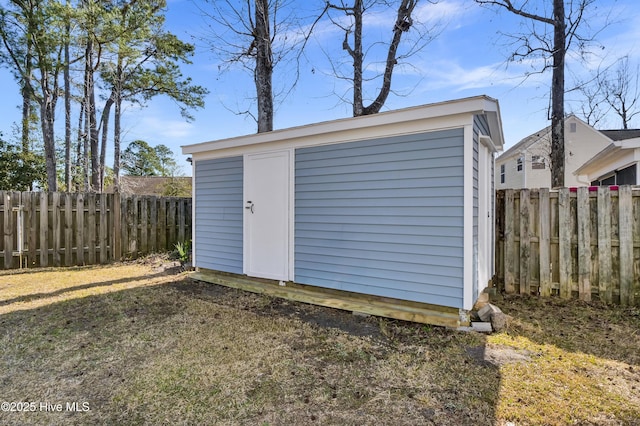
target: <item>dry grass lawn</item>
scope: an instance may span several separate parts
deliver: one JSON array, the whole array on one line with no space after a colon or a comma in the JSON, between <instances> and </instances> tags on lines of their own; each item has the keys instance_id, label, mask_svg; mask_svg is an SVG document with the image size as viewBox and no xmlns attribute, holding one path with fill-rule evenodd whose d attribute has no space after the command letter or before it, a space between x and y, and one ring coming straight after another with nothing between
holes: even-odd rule
<instances>
[{"instance_id":1,"label":"dry grass lawn","mask_svg":"<svg viewBox=\"0 0 640 426\"><path fill-rule=\"evenodd\" d=\"M488 336L365 316L296 303L192 281L186 275L164 267L160 258L142 262L96 267L7 272L0 274L0 402L33 403L9 406L34 411L0 411L0 425L47 424L330 425L408 425L573 424L615 425L640 423L640 309L606 308L600 305L527 298L509 298L495 302L514 318L506 332ZM66 404L75 402L78 411L68 411Z\"/></svg>"}]
</instances>

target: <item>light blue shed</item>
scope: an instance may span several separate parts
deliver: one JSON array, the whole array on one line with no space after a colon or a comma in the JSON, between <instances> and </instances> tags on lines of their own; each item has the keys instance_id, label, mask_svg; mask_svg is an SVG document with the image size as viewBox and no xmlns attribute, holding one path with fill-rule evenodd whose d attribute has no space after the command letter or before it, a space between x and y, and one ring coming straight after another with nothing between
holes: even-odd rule
<instances>
[{"instance_id":1,"label":"light blue shed","mask_svg":"<svg viewBox=\"0 0 640 426\"><path fill-rule=\"evenodd\" d=\"M503 148L503 137L498 102L484 95L382 113L185 146L182 153L192 155L194 184L193 251L194 266L202 272L222 271L228 276L266 278L284 285L298 284L319 294L325 291L332 297L365 295L364 301L450 308L456 310L469 310L493 274L494 227L493 154ZM271 285L259 279L255 285Z\"/></svg>"}]
</instances>

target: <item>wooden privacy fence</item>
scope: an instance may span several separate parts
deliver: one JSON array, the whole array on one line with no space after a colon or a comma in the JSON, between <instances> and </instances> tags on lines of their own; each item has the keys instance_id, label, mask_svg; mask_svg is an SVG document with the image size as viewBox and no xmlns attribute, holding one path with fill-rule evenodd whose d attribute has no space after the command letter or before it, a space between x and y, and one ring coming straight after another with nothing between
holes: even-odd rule
<instances>
[{"instance_id":1,"label":"wooden privacy fence","mask_svg":"<svg viewBox=\"0 0 640 426\"><path fill-rule=\"evenodd\" d=\"M558 295L564 298L578 298L589 302L594 296L604 302L625 305L640 305L640 188L628 186L606 187L550 190L546 189L501 190L496 193L496 278L499 286L507 293L538 294L542 296Z\"/></svg>"},{"instance_id":2,"label":"wooden privacy fence","mask_svg":"<svg viewBox=\"0 0 640 426\"><path fill-rule=\"evenodd\" d=\"M149 253L173 249L175 244L191 238L191 198L143 196L124 196L119 194L23 192L0 191L0 221L3 225L3 236L0 240L0 263L3 269L42 266L68 266L104 263L125 258L133 258Z\"/></svg>"}]
</instances>

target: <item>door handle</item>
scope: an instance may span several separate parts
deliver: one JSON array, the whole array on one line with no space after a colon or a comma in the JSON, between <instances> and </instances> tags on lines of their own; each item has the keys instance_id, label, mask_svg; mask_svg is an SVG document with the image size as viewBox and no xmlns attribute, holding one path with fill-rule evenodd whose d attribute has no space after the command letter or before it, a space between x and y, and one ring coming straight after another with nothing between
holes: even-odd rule
<instances>
[{"instance_id":1,"label":"door handle","mask_svg":"<svg viewBox=\"0 0 640 426\"><path fill-rule=\"evenodd\" d=\"M249 209L252 214L254 213L254 205L251 201L247 201L248 206L245 206L245 209Z\"/></svg>"}]
</instances>

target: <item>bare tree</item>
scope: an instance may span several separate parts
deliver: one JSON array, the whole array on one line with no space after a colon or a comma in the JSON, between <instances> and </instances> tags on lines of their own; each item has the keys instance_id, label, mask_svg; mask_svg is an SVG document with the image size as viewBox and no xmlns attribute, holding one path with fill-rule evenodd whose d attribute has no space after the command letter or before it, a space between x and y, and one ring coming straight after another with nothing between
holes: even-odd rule
<instances>
[{"instance_id":1,"label":"bare tree","mask_svg":"<svg viewBox=\"0 0 640 426\"><path fill-rule=\"evenodd\" d=\"M628 129L630 121L637 115L640 114L640 106L638 103L640 96L640 91L639 78L640 66L636 65L635 69L630 68L629 57L624 57L618 61L617 67L614 72L613 76L606 76L601 80L602 84L600 85L604 94L605 101L618 116L621 120L623 129Z\"/></svg>"},{"instance_id":2,"label":"bare tree","mask_svg":"<svg viewBox=\"0 0 640 426\"><path fill-rule=\"evenodd\" d=\"M347 19L330 16L331 21L344 32L342 47L348 54L351 60L350 72L344 72L332 62L333 71L337 78L348 80L352 83L353 96L351 102L353 106L353 116L358 116L378 113L385 103L391 91L392 78L395 67L404 60L422 50L437 34L433 27L430 31L421 26L420 30L416 29L413 15L419 0L400 0L397 4L397 8L391 30L391 39L386 47L385 58L382 62L384 66L381 72L371 72L378 65L373 61L367 63L367 54L371 52L371 46L365 46L363 42L363 33L365 22L365 17L380 6L389 9L394 7L394 3L384 0L355 0L347 5L344 1L337 3L326 2L329 10L342 12ZM400 46L404 35L413 29L417 36L407 45L409 46L400 54ZM376 90L376 94L370 98L365 95L364 85L376 81L381 81ZM370 105L365 105L365 99L371 99Z\"/></svg>"},{"instance_id":3,"label":"bare tree","mask_svg":"<svg viewBox=\"0 0 640 426\"><path fill-rule=\"evenodd\" d=\"M580 94L582 98L578 103L577 109L580 110L575 113L581 116L589 125L594 127L601 123L606 117L610 109L606 103L604 94L602 90L599 77L597 75L588 82L580 82L577 87L577 90Z\"/></svg>"},{"instance_id":4,"label":"bare tree","mask_svg":"<svg viewBox=\"0 0 640 426\"><path fill-rule=\"evenodd\" d=\"M301 20L297 15L297 4L290 0L250 0L234 1L206 0L211 6L211 10L200 10L208 21L209 33L202 39L221 62L218 68L221 74L234 69L239 66L252 76L255 86L256 114L249 109L233 112L251 116L257 123L259 133L273 130L274 105L292 91L298 81L299 71L298 62L311 32L324 11L306 29L302 29ZM276 68L280 68L288 63L295 63L294 70L278 81L283 83L283 88L274 88L273 75Z\"/></svg>"},{"instance_id":5,"label":"bare tree","mask_svg":"<svg viewBox=\"0 0 640 426\"><path fill-rule=\"evenodd\" d=\"M504 8L514 14L526 19L529 24L525 33L508 35L513 41L515 48L509 59L513 61L528 59L543 59L543 65L537 72L541 73L551 69L552 73L550 110L551 128L551 187L564 187L565 161L564 138L565 98L565 70L567 53L574 48L581 54L585 54L594 39L579 32L586 26L586 13L597 0L569 0L565 8L565 0L554 0L550 14L539 1L533 5L527 0L474 0L479 4Z\"/></svg>"}]
</instances>

